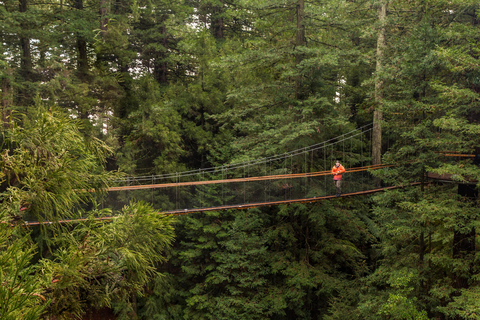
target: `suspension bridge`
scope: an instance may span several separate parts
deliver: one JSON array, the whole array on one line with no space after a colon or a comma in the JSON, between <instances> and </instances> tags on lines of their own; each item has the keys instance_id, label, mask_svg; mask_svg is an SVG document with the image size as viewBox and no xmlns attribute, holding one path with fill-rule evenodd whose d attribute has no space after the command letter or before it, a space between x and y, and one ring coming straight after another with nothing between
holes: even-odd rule
<instances>
[{"instance_id":1,"label":"suspension bridge","mask_svg":"<svg viewBox=\"0 0 480 320\"><path fill-rule=\"evenodd\" d=\"M132 177L119 180L109 190L108 196L102 205L112 208L122 207L132 199L148 201L157 209L167 213L190 212L204 210L208 208L225 208L258 204L273 203L318 197L327 197L335 193L331 172L335 160L339 159L348 172L343 175L342 193L345 194L372 189L372 178L369 172L383 166L371 166L371 141L372 123L329 140L274 156L250 160L239 163L172 174Z\"/></svg>"},{"instance_id":2,"label":"suspension bridge","mask_svg":"<svg viewBox=\"0 0 480 320\"><path fill-rule=\"evenodd\" d=\"M119 210L133 200L149 202L159 212L167 214L185 214L195 212L232 209L244 209L262 206L319 201L335 197L335 188L332 181L331 168L338 158L347 171L343 176L342 195L344 197L381 191L386 188L379 189L375 187L370 171L385 167L381 165L371 165L371 141L373 125L369 124L323 142L269 157L248 160L243 162L170 174L128 177L114 181L101 205L104 208ZM50 222L30 221L27 225L45 224ZM111 216L97 219L111 220ZM72 221L79 221L84 219L76 219ZM68 222L73 220L62 220Z\"/></svg>"},{"instance_id":3,"label":"suspension bridge","mask_svg":"<svg viewBox=\"0 0 480 320\"><path fill-rule=\"evenodd\" d=\"M161 175L127 177L116 181L108 190L107 195L101 204L102 207L119 210L133 200L149 202L161 213L178 215L199 212L233 209L243 209L292 203L307 203L334 198L336 191L332 181L331 168L338 158L347 171L343 176L341 197L347 197L373 193L393 188L394 186L377 187L371 171L388 167L384 165L371 165L372 144L371 142L373 126L369 124L323 142L274 156L251 160L222 166ZM50 222L25 222L31 226ZM60 222L79 221L85 219L60 220ZM97 218L109 220L114 217Z\"/></svg>"}]
</instances>

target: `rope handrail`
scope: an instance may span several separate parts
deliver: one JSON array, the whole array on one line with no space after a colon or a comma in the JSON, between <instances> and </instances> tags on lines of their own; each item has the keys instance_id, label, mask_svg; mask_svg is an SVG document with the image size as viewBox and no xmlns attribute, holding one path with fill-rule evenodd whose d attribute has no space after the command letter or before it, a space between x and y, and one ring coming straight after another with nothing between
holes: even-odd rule
<instances>
[{"instance_id":1,"label":"rope handrail","mask_svg":"<svg viewBox=\"0 0 480 320\"><path fill-rule=\"evenodd\" d=\"M108 191L134 190L145 189L150 189L174 187L186 186L205 185L225 183L260 181L283 179L301 178L308 177L315 177L320 176L331 175L331 171L325 171L306 173L288 174L251 177L238 178L214 180L203 181L183 182L166 183L160 184L139 185L127 186L111 187L106 190ZM379 164L381 165L375 165L360 167L355 167L350 169L345 172L347 173L352 172L356 172L379 169L394 166L392 165Z\"/></svg>"},{"instance_id":2,"label":"rope handrail","mask_svg":"<svg viewBox=\"0 0 480 320\"><path fill-rule=\"evenodd\" d=\"M422 182L414 182L407 185L392 186L373 189L343 194L339 197L332 195L323 196L298 199L283 200L264 202L253 203L249 204L220 206L204 208L188 209L165 211L160 211L155 214L174 215L183 215L191 213L223 210L236 209L241 210L259 207L295 203L310 203L324 200L341 198L346 197L364 195L385 191L393 189L404 188L408 186L413 186L420 185ZM66 219L57 221L55 223L63 224L70 223L77 223L90 220L99 221L111 221L119 216L106 216L104 217L70 219ZM41 225L52 224L55 222L49 221L25 221L23 226L27 227Z\"/></svg>"},{"instance_id":3,"label":"rope handrail","mask_svg":"<svg viewBox=\"0 0 480 320\"><path fill-rule=\"evenodd\" d=\"M105 203L118 207L127 198L146 198L153 203L157 202L164 211L159 213L180 215L195 212L234 209L246 209L256 207L292 203L317 201L337 197L331 194L327 176L333 175L328 169L334 157L345 160L348 164L361 166L347 168L346 174L393 167L400 165L400 162L390 164L364 165L366 161L370 161L368 148L364 156L364 148L372 147L368 140L368 132L372 130L372 123L332 139L278 155L215 167L154 176L154 175L130 177L113 182L127 182L134 185L122 185L94 190L80 190L84 192L112 192L112 201ZM378 188L371 184L371 175L352 175L352 181L346 184L349 193L341 194L345 196L367 194L399 187L398 186ZM25 222L26 226L35 225L93 220L113 220L115 216L110 217L94 217L52 221L37 221ZM449 157L476 157L453 151L438 152ZM194 188L178 189L182 186L222 185L215 188ZM152 189L152 192L129 193L128 190ZM258 184L245 184L248 182L263 182ZM325 177L320 179L307 179L313 177ZM148 180L153 183L140 185ZM126 191L115 195L114 191ZM322 196L306 198L314 194ZM287 182L281 180L298 179ZM318 168L325 171L312 171ZM234 169L243 169L243 173ZM302 171L302 173L287 173ZM300 159L292 157L302 156ZM164 181L160 179L172 179Z\"/></svg>"},{"instance_id":4,"label":"rope handrail","mask_svg":"<svg viewBox=\"0 0 480 320\"><path fill-rule=\"evenodd\" d=\"M179 178L201 174L218 172L220 170L233 170L249 166L270 162L284 158L291 157L330 147L370 131L372 130L372 123L371 123L331 139L312 145L294 150L278 155L250 160L248 161L215 167L205 168L173 173L158 175L148 175L129 177L116 180L114 182L137 181L156 179L166 179Z\"/></svg>"}]
</instances>

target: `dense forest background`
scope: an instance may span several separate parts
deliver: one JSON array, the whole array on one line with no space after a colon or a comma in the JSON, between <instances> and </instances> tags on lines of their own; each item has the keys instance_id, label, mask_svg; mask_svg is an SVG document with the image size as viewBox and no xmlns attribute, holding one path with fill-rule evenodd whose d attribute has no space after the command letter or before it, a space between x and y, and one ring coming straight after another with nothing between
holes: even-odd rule
<instances>
[{"instance_id":1,"label":"dense forest background","mask_svg":"<svg viewBox=\"0 0 480 320\"><path fill-rule=\"evenodd\" d=\"M480 219L476 181L480 180L480 168L468 157L445 157L443 153L480 154L480 6L477 0L135 0L0 0L0 103L2 124L0 230L0 319L7 319L312 319L480 319L480 272L478 231ZM64 226L55 222L68 217L110 215L112 210L98 206L107 187L121 175L162 174L234 163L281 153L318 143L374 121L372 162L396 165L376 172L373 181L406 187L370 196L343 198L309 204L284 205L264 208L192 214L177 218L157 214L149 202L133 202L114 214L119 216L109 224L93 220ZM451 176L454 183L426 183L427 173ZM54 223L25 229L21 223L27 216Z\"/></svg>"}]
</instances>

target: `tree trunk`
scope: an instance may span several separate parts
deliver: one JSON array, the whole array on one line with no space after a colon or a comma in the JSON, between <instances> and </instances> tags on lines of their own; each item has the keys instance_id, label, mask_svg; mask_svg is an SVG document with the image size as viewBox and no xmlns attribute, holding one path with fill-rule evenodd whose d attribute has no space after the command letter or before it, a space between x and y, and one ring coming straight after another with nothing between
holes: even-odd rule
<instances>
[{"instance_id":1,"label":"tree trunk","mask_svg":"<svg viewBox=\"0 0 480 320\"><path fill-rule=\"evenodd\" d=\"M305 46L305 37L304 14L304 0L298 0L296 7L297 22L296 41L296 47ZM301 94L302 80L302 75L298 75L296 78L295 89L296 99L301 99ZM297 65L300 64L303 59L303 55L296 53L296 61Z\"/></svg>"},{"instance_id":2,"label":"tree trunk","mask_svg":"<svg viewBox=\"0 0 480 320\"><path fill-rule=\"evenodd\" d=\"M386 30L385 26L387 13L388 0L383 0L379 8L378 15L378 19L380 24L380 28L378 33L377 44L376 69L375 94L375 101L376 103L373 120L372 147L372 164L381 164L382 142L382 127L381 123L383 119L383 113L382 109L383 101L383 85L382 74L385 44L385 36Z\"/></svg>"},{"instance_id":3,"label":"tree trunk","mask_svg":"<svg viewBox=\"0 0 480 320\"><path fill-rule=\"evenodd\" d=\"M22 49L22 53L21 66L22 74L27 75L32 68L32 62L30 46L30 42L28 37L26 37L22 34L20 37L20 44ZM19 0L19 12L22 13L26 13L27 11L27 0ZM27 27L23 21L21 24L22 27L22 31L27 30L28 30L28 25Z\"/></svg>"},{"instance_id":4,"label":"tree trunk","mask_svg":"<svg viewBox=\"0 0 480 320\"><path fill-rule=\"evenodd\" d=\"M1 113L4 128L8 127L9 119L11 113L12 97L12 90L9 77L11 72L8 72L11 70L9 69L8 68L6 76L2 79L2 83L1 108L2 108Z\"/></svg>"},{"instance_id":5,"label":"tree trunk","mask_svg":"<svg viewBox=\"0 0 480 320\"><path fill-rule=\"evenodd\" d=\"M77 58L77 72L76 74L79 80L83 83L89 83L89 70L88 58L87 47L87 41L84 36L79 33L76 34ZM89 121L89 117L90 113L86 108L81 106L77 106L80 119L84 120ZM75 0L75 9L80 10L84 10L84 4L83 0Z\"/></svg>"},{"instance_id":6,"label":"tree trunk","mask_svg":"<svg viewBox=\"0 0 480 320\"><path fill-rule=\"evenodd\" d=\"M77 68L78 74L80 79L84 82L88 73L88 64L87 47L87 43L84 37L77 35L77 47L78 53Z\"/></svg>"},{"instance_id":7,"label":"tree trunk","mask_svg":"<svg viewBox=\"0 0 480 320\"><path fill-rule=\"evenodd\" d=\"M19 73L21 77L25 83L35 81L33 71L32 57L30 45L30 38L23 33L31 29L30 28L27 22L21 22L21 28L19 40L22 53L21 62L20 66ZM20 86L17 92L18 94L16 99L16 103L20 106L26 106L32 104L33 97L33 93L28 90L28 86ZM27 0L19 0L19 13L26 13L28 8Z\"/></svg>"},{"instance_id":8,"label":"tree trunk","mask_svg":"<svg viewBox=\"0 0 480 320\"><path fill-rule=\"evenodd\" d=\"M163 49L162 51L158 51L155 58L154 67L154 76L158 83L163 84L168 84L168 66L166 61L168 49L167 51L168 46L167 31L165 24L167 17L166 15L161 17L159 22L162 26L160 30L162 37L161 44L162 42Z\"/></svg>"},{"instance_id":9,"label":"tree trunk","mask_svg":"<svg viewBox=\"0 0 480 320\"><path fill-rule=\"evenodd\" d=\"M107 15L109 11L108 8L109 5L108 0L100 0L100 6L99 10L100 18L100 29L102 37L105 33L106 33L109 20L108 19Z\"/></svg>"},{"instance_id":10,"label":"tree trunk","mask_svg":"<svg viewBox=\"0 0 480 320\"><path fill-rule=\"evenodd\" d=\"M222 40L224 37L224 26L223 15L224 11L223 4L223 0L220 1L221 6L214 6L212 9L212 13L211 28L213 36L218 40Z\"/></svg>"},{"instance_id":11,"label":"tree trunk","mask_svg":"<svg viewBox=\"0 0 480 320\"><path fill-rule=\"evenodd\" d=\"M297 19L296 45L299 46L303 46L305 43L305 36L304 15L304 0L298 0L296 7ZM301 62L301 56L300 59L299 61L299 55L297 55L297 62Z\"/></svg>"},{"instance_id":12,"label":"tree trunk","mask_svg":"<svg viewBox=\"0 0 480 320\"><path fill-rule=\"evenodd\" d=\"M453 259L466 259L470 256L470 260L472 261L476 251L475 244L476 232L474 228L473 228L466 233L455 230L453 238L452 247ZM475 205L475 201L478 197L478 189L476 189L474 185L462 184L458 184L458 194L468 199ZM466 274L454 273L453 278L453 287L457 289L469 288L469 281L472 275L471 270ZM465 228L465 226L469 221L459 221L456 223L463 223Z\"/></svg>"},{"instance_id":13,"label":"tree trunk","mask_svg":"<svg viewBox=\"0 0 480 320\"><path fill-rule=\"evenodd\" d=\"M81 35L77 33L76 37L77 39L77 51L78 55L77 60L77 68L78 76L82 82L85 82L88 74L88 69L89 69L88 65L87 44L85 38ZM75 9L79 10L83 10L84 8L83 4L83 0L75 0Z\"/></svg>"}]
</instances>

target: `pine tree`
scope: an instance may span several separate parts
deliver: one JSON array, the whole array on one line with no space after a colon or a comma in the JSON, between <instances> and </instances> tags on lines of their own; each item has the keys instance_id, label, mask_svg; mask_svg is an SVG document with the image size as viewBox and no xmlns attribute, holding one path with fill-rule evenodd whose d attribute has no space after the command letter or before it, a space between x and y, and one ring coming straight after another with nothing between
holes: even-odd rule
<instances>
[{"instance_id":1,"label":"pine tree","mask_svg":"<svg viewBox=\"0 0 480 320\"><path fill-rule=\"evenodd\" d=\"M367 270L364 261L368 248L374 239L371 233L371 222L366 205L358 201L342 204L338 202L315 205L296 205L258 210L212 212L182 217L177 225L177 243L170 259L171 266L163 270L169 273L168 280L160 283L168 283L172 287L156 287L153 296L145 302L144 313L151 317L160 315L173 318L204 319L320 319L332 312L331 306L340 307L336 300L343 296L354 297L351 289ZM354 302L341 315L354 314ZM358 210L350 210L349 206L358 206Z\"/></svg>"},{"instance_id":2,"label":"pine tree","mask_svg":"<svg viewBox=\"0 0 480 320\"><path fill-rule=\"evenodd\" d=\"M471 160L442 156L450 151L473 154L478 146L476 116L475 84L470 82L467 73L457 72L460 65L451 53L461 53L455 49L471 43L463 37L469 37L471 30L477 28L471 15L473 7L465 2L450 3L425 1L414 6L408 2L402 2L391 8L392 14L388 17L386 55L384 96L385 126L395 137L395 144L384 156L383 161L395 164L394 168L384 170L380 176L389 183L407 185L413 182L421 183L419 187L408 188L403 191L393 191L377 197L374 211L379 222L385 226L379 245L381 257L380 266L368 279L368 298L360 304L359 310L365 315L373 314L379 319L390 317L400 319L433 317L443 319L468 318L478 306L470 300L477 290L475 278L478 272L474 259L476 249L472 246L478 214L477 204L455 184L427 184L428 175L435 174L450 177L453 182L467 183L468 179L478 179L478 169ZM478 68L471 64L466 69L470 75L478 73ZM415 10L415 15L404 16L403 12ZM467 54L461 57L472 61L473 56Z\"/></svg>"}]
</instances>

